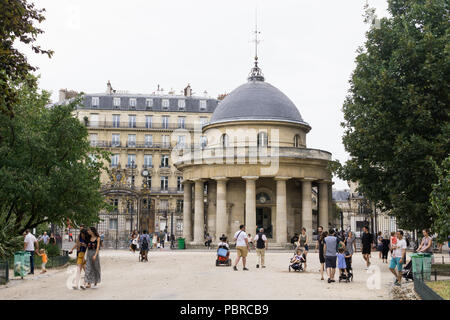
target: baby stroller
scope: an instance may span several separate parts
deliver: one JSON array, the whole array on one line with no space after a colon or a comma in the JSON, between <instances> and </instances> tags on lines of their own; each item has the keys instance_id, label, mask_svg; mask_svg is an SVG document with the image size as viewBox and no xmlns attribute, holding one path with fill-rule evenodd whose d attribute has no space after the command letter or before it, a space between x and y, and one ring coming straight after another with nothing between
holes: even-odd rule
<instances>
[{"instance_id":1,"label":"baby stroller","mask_svg":"<svg viewBox=\"0 0 450 320\"><path fill-rule=\"evenodd\" d=\"M291 272L291 268L295 273L295 271L302 272L303 270L303 264L306 260L305 259L305 254L302 254L301 258L298 262L298 260L294 260L294 258L291 259L291 263L289 266L289 272Z\"/></svg>"},{"instance_id":2,"label":"baby stroller","mask_svg":"<svg viewBox=\"0 0 450 320\"><path fill-rule=\"evenodd\" d=\"M413 280L412 260L411 259L403 269L402 272L402 276L406 281Z\"/></svg>"},{"instance_id":3,"label":"baby stroller","mask_svg":"<svg viewBox=\"0 0 450 320\"><path fill-rule=\"evenodd\" d=\"M353 274L351 273L351 269L349 270L348 268L346 269L347 273L346 275L343 269L340 269L339 282L343 281L349 283L347 282L353 281Z\"/></svg>"}]
</instances>

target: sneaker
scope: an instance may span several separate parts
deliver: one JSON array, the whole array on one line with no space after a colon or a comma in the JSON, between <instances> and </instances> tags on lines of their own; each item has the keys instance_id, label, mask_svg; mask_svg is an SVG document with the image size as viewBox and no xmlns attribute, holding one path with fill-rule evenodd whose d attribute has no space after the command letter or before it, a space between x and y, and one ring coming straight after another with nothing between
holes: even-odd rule
<instances>
[{"instance_id":1,"label":"sneaker","mask_svg":"<svg viewBox=\"0 0 450 320\"><path fill-rule=\"evenodd\" d=\"M329 277L327 281L329 283L331 283L331 279Z\"/></svg>"},{"instance_id":2,"label":"sneaker","mask_svg":"<svg viewBox=\"0 0 450 320\"><path fill-rule=\"evenodd\" d=\"M257 263L256 268L259 268L259 264L258 265Z\"/></svg>"},{"instance_id":3,"label":"sneaker","mask_svg":"<svg viewBox=\"0 0 450 320\"><path fill-rule=\"evenodd\" d=\"M248 271L250 270L244 267L243 269L244 271Z\"/></svg>"},{"instance_id":4,"label":"sneaker","mask_svg":"<svg viewBox=\"0 0 450 320\"><path fill-rule=\"evenodd\" d=\"M335 282L335 280L333 279L331 279L330 282Z\"/></svg>"},{"instance_id":5,"label":"sneaker","mask_svg":"<svg viewBox=\"0 0 450 320\"><path fill-rule=\"evenodd\" d=\"M235 265L233 268L234 271L238 271L237 267Z\"/></svg>"},{"instance_id":6,"label":"sneaker","mask_svg":"<svg viewBox=\"0 0 450 320\"><path fill-rule=\"evenodd\" d=\"M394 283L394 285L399 287L402 285L397 281L398 282Z\"/></svg>"}]
</instances>

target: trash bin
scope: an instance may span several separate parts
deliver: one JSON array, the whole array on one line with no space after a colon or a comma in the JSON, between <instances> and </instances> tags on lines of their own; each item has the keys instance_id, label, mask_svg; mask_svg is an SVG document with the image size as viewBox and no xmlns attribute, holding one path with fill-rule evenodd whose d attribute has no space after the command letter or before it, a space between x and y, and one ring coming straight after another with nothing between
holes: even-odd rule
<instances>
[{"instance_id":1,"label":"trash bin","mask_svg":"<svg viewBox=\"0 0 450 320\"><path fill-rule=\"evenodd\" d=\"M14 254L14 276L19 276L22 278L27 275L30 271L30 253L26 251L19 251Z\"/></svg>"},{"instance_id":2,"label":"trash bin","mask_svg":"<svg viewBox=\"0 0 450 320\"><path fill-rule=\"evenodd\" d=\"M185 238L179 238L178 241L178 249L183 249L187 248L185 246Z\"/></svg>"}]
</instances>

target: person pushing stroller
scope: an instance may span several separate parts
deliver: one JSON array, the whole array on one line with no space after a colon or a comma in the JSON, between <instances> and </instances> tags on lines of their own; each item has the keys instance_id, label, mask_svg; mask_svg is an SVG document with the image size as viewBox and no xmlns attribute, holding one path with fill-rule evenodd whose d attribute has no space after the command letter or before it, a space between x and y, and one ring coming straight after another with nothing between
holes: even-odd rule
<instances>
[{"instance_id":1,"label":"person pushing stroller","mask_svg":"<svg viewBox=\"0 0 450 320\"><path fill-rule=\"evenodd\" d=\"M294 256L290 259L289 272L290 272L292 268L295 271L303 271L303 264L307 263L306 262L306 256L302 249L301 248L297 248L295 254L294 252Z\"/></svg>"}]
</instances>

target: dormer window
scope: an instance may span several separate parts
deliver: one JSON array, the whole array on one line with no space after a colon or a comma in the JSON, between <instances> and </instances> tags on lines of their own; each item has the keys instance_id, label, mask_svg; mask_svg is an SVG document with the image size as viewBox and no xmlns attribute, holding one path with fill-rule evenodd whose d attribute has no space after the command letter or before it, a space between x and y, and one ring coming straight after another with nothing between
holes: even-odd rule
<instances>
[{"instance_id":1,"label":"dormer window","mask_svg":"<svg viewBox=\"0 0 450 320\"><path fill-rule=\"evenodd\" d=\"M162 108L164 109L168 109L169 107L169 99L162 99Z\"/></svg>"},{"instance_id":2,"label":"dormer window","mask_svg":"<svg viewBox=\"0 0 450 320\"><path fill-rule=\"evenodd\" d=\"M146 101L146 107L148 108L152 108L153 106L153 99L149 98L147 98Z\"/></svg>"},{"instance_id":3,"label":"dormer window","mask_svg":"<svg viewBox=\"0 0 450 320\"><path fill-rule=\"evenodd\" d=\"M116 107L120 107L121 102L121 98L116 97L114 98L113 99L113 105Z\"/></svg>"},{"instance_id":4,"label":"dormer window","mask_svg":"<svg viewBox=\"0 0 450 320\"><path fill-rule=\"evenodd\" d=\"M129 105L131 108L135 108L136 106L136 98L130 98L129 101Z\"/></svg>"},{"instance_id":5,"label":"dormer window","mask_svg":"<svg viewBox=\"0 0 450 320\"><path fill-rule=\"evenodd\" d=\"M200 110L204 111L205 110L206 110L207 105L206 100L200 100L199 104Z\"/></svg>"},{"instance_id":6,"label":"dormer window","mask_svg":"<svg viewBox=\"0 0 450 320\"><path fill-rule=\"evenodd\" d=\"M178 102L178 106L179 110L185 110L185 100L183 99L179 99Z\"/></svg>"},{"instance_id":7,"label":"dormer window","mask_svg":"<svg viewBox=\"0 0 450 320\"><path fill-rule=\"evenodd\" d=\"M98 107L99 105L99 97L92 97L92 107Z\"/></svg>"}]
</instances>

